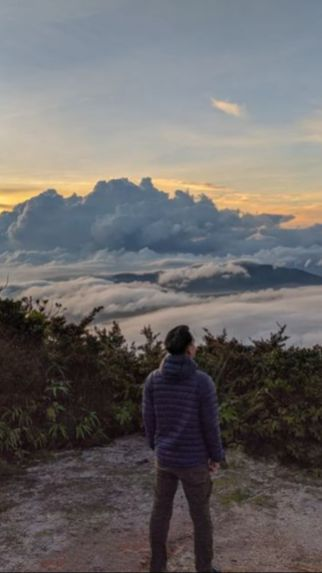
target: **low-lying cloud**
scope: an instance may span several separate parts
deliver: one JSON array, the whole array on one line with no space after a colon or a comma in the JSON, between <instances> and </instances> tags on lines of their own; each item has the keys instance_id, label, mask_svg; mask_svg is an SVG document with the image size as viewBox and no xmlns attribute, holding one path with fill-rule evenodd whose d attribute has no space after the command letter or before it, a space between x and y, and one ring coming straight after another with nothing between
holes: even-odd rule
<instances>
[{"instance_id":1,"label":"low-lying cloud","mask_svg":"<svg viewBox=\"0 0 322 573\"><path fill-rule=\"evenodd\" d=\"M100 322L110 319L134 314L138 315L146 312L166 308L198 304L201 299L181 292L168 291L157 285L137 281L130 284L121 283L115 284L107 280L85 276L72 279L59 281L37 280L25 281L21 283L14 283L5 287L2 292L2 297L7 297L17 299L24 297L32 297L33 301L49 299L49 309L54 310L56 301L66 307L66 316L71 319L78 320L97 306L105 306L98 317Z\"/></svg>"},{"instance_id":2,"label":"low-lying cloud","mask_svg":"<svg viewBox=\"0 0 322 573\"><path fill-rule=\"evenodd\" d=\"M191 266L175 269L165 271L161 273L158 281L160 285L171 287L178 287L183 288L193 281L199 279L209 278L219 276L224 278L228 278L234 275L244 276L245 277L249 276L247 270L237 263L233 261L225 262L216 262L212 261L198 266Z\"/></svg>"},{"instance_id":3,"label":"low-lying cloud","mask_svg":"<svg viewBox=\"0 0 322 573\"><path fill-rule=\"evenodd\" d=\"M55 302L59 302L67 310L65 314L69 320L80 320L96 306L104 305L104 309L97 315L95 324L109 328L115 318L120 322L122 329L128 341L142 342L141 331L144 325L151 325L154 332L159 332L163 337L169 329L178 324L185 323L190 325L196 338L200 340L204 333L203 328L207 328L215 334L220 334L225 327L230 337L234 336L247 343L252 338L268 337L271 332L275 332L280 324L287 324L287 332L290 337L290 343L306 346L322 343L322 286L292 288L285 288L277 290L269 289L226 296L201 298L182 292L175 292L154 284L138 282L116 284L104 279L85 276L81 276L73 279L52 281L40 279L8 285L1 293L1 297L19 298L25 296L40 300L49 299L48 310L55 311Z\"/></svg>"},{"instance_id":4,"label":"low-lying cloud","mask_svg":"<svg viewBox=\"0 0 322 573\"><path fill-rule=\"evenodd\" d=\"M177 308L169 308L140 317L130 318L121 321L122 330L128 339L141 342L142 338L139 333L143 325L150 324L154 332L158 332L163 336L175 325L184 323L190 326L197 340L201 340L204 333L203 328L207 328L215 334L220 334L225 327L229 337L234 337L246 343L250 343L250 339L267 338L271 332L276 332L279 324L287 324L287 333L290 338L288 344L294 344L302 346L322 345L322 287L305 287L294 289L267 290L254 293L246 293L216 298L196 305Z\"/></svg>"}]
</instances>

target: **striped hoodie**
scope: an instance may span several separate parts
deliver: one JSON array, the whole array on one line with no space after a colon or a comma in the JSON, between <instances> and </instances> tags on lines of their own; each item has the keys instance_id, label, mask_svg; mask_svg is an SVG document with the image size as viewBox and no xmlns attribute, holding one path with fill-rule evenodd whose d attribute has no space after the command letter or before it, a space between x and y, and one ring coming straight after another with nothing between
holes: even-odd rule
<instances>
[{"instance_id":1,"label":"striped hoodie","mask_svg":"<svg viewBox=\"0 0 322 573\"><path fill-rule=\"evenodd\" d=\"M195 361L185 354L175 355L168 354L161 363L160 367L149 374L144 383L142 406L143 419L146 437L150 448L155 451L157 459L160 465L166 467L195 467L207 463L209 459L216 462L224 460L224 453L220 431L216 387L211 377L204 372L198 369Z\"/></svg>"}]
</instances>

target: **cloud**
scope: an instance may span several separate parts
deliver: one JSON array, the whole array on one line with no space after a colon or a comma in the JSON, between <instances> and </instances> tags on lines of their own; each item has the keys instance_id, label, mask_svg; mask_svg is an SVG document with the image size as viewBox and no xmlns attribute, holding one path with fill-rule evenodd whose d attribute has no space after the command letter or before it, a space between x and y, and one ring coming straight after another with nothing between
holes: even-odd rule
<instances>
[{"instance_id":1,"label":"cloud","mask_svg":"<svg viewBox=\"0 0 322 573\"><path fill-rule=\"evenodd\" d=\"M300 128L302 129L304 141L321 144L322 142L322 110L318 109L311 116L304 119L300 124Z\"/></svg>"},{"instance_id":2,"label":"cloud","mask_svg":"<svg viewBox=\"0 0 322 573\"><path fill-rule=\"evenodd\" d=\"M246 293L219 298L193 306L165 309L141 317L137 317L121 320L121 327L128 340L143 341L139 333L143 325L150 325L155 332L159 332L163 336L174 326L183 322L189 324L197 340L201 339L204 333L203 326L215 334L220 334L225 327L229 337L234 336L246 343L250 343L250 338L255 338L267 337L278 328L277 324L287 324L287 333L290 337L290 342L302 346L311 346L315 344L322 344L322 314L321 305L322 287L306 287L296 289L267 290L254 293Z\"/></svg>"},{"instance_id":3,"label":"cloud","mask_svg":"<svg viewBox=\"0 0 322 573\"><path fill-rule=\"evenodd\" d=\"M140 340L140 331L145 324L150 324L156 332L164 334L173 326L184 321L190 323L196 335L201 338L204 326L217 333L226 327L230 336L236 336L246 342L252 337L268 336L270 332L276 330L276 323L287 323L292 342L303 345L322 344L322 314L320 302L322 294L322 287L311 287L262 291L228 296L202 298L183 292L173 292L170 287L189 286L189 282L198 278L239 275L245 272L242 266L244 255L239 261L230 254L221 257L210 254L172 253L162 254L147 248L134 252L123 250L111 252L107 249L101 249L79 259L79 253L56 248L48 251L7 251L0 254L0 286L4 287L0 296L15 298L26 296L49 299L51 309L57 300L67 309L67 318L78 320L98 305L103 305L104 309L97 317L96 324L109 327L113 318L120 320L123 331L129 340ZM297 267L322 274L321 246L313 244L306 246L265 248L247 256L247 260L279 266ZM111 275L120 272L152 272L161 270L159 285L140 281L116 284L111 282Z\"/></svg>"},{"instance_id":4,"label":"cloud","mask_svg":"<svg viewBox=\"0 0 322 573\"><path fill-rule=\"evenodd\" d=\"M245 111L244 109L241 105L223 100L219 100L214 98L211 98L212 106L213 107L219 110L228 115L229 115L240 118L244 116L245 115Z\"/></svg>"},{"instance_id":5,"label":"cloud","mask_svg":"<svg viewBox=\"0 0 322 573\"><path fill-rule=\"evenodd\" d=\"M52 281L40 279L11 283L3 289L1 296L12 298L31 297L35 299L49 299L52 309L55 302L60 302L67 310L66 314L68 318L75 320L81 318L95 306L103 305L104 307L99 316L100 322L119 317L135 314L140 314L158 309L198 304L202 300L185 293L179 293L168 291L157 285L137 281L130 284L124 283L115 284L103 278L86 276L80 276L73 279Z\"/></svg>"},{"instance_id":6,"label":"cloud","mask_svg":"<svg viewBox=\"0 0 322 573\"><path fill-rule=\"evenodd\" d=\"M190 264L201 264L209 259L209 257L200 255L175 253L164 255L158 253L148 248L144 248L136 252L123 250L113 251L106 249L100 249L89 255L80 258L77 253L57 248L52 250L45 251L29 250L6 251L0 254L0 267L3 272L12 272L14 278L30 277L34 274L46 278L59 278L59 276L78 276L86 274L101 274L130 271L136 272L155 271L180 267Z\"/></svg>"},{"instance_id":7,"label":"cloud","mask_svg":"<svg viewBox=\"0 0 322 573\"><path fill-rule=\"evenodd\" d=\"M192 281L204 278L209 278L217 276L221 276L227 279L229 276L236 275L249 276L247 271L243 267L232 261L226 262L215 262L211 261L197 266L191 266L164 271L160 276L158 281L160 285L179 288L183 288L188 285Z\"/></svg>"},{"instance_id":8,"label":"cloud","mask_svg":"<svg viewBox=\"0 0 322 573\"><path fill-rule=\"evenodd\" d=\"M11 280L1 293L1 297L19 298L23 296L49 300L49 309L55 310L54 303L59 301L67 310L66 315L69 320L79 320L96 306L103 305L104 309L97 315L95 324L109 328L113 319L119 320L123 331L129 341L141 341L140 331L144 325L150 324L155 332L165 335L168 330L177 324L184 322L190 325L197 339L201 340L204 326L217 335L226 327L229 336L234 336L248 344L250 338L266 337L277 328L277 323L287 324L291 343L307 346L322 344L322 311L320 303L322 294L322 286L277 289L270 289L226 296L201 298L182 292L174 292L160 285L142 282L124 283L115 284L102 277L81 275L73 278L49 279L40 278L36 276L28 280L23 274L19 279ZM199 267L200 271L203 276L211 267L206 264ZM232 264L226 266L233 272L239 272L238 265ZM191 268L192 273L198 269ZM82 271L79 265L78 272ZM43 267L35 267L39 270Z\"/></svg>"},{"instance_id":9,"label":"cloud","mask_svg":"<svg viewBox=\"0 0 322 573\"><path fill-rule=\"evenodd\" d=\"M179 286L183 281L186 286L193 277L199 277L221 273L231 276L234 272L238 272L245 260L259 264L267 264L276 266L302 269L322 276L322 269L321 246L313 244L308 246L263 248L261 243L255 253L241 256L237 258L229 253L223 256L193 254L189 253L158 253L148 248L144 248L136 252L124 250L112 251L105 249L100 249L86 256L80 257L78 253L69 251L59 248L45 251L29 250L6 251L0 254L0 287L7 283L24 285L28 281L44 280L57 282L87 276L106 279L115 274L124 272L139 273L160 271L159 283L161 287Z\"/></svg>"},{"instance_id":10,"label":"cloud","mask_svg":"<svg viewBox=\"0 0 322 573\"><path fill-rule=\"evenodd\" d=\"M177 190L172 197L155 187L150 178L144 178L138 185L125 178L99 181L91 192L84 196L74 194L65 198L52 188L19 204L10 212L0 213L0 252L12 253L16 251L41 252L64 252L74 259L93 257L98 251L107 250L111 252L125 251L138 252L146 249L162 255L186 254L216 257L253 255L260 250L281 247L310 247L314 245L322 247L322 225L293 229L283 228L283 224L292 220L293 216L273 213L251 214L232 209L219 209L207 195L203 194L196 198L186 191Z\"/></svg>"}]
</instances>

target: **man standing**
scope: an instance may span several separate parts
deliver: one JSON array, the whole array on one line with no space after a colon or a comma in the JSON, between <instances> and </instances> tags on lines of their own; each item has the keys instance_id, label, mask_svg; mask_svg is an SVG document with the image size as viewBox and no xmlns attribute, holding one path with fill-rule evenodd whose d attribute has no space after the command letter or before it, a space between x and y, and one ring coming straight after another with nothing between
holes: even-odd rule
<instances>
[{"instance_id":1,"label":"man standing","mask_svg":"<svg viewBox=\"0 0 322 573\"><path fill-rule=\"evenodd\" d=\"M213 550L213 534L209 503L212 487L210 472L217 471L224 456L220 432L216 389L213 380L204 372L198 369L195 361L196 347L188 326L180 324L168 333L165 340L165 347L168 353L157 370L152 371L145 381L142 406L145 431L149 445L156 453L156 476L154 502L150 523L150 534L151 554L150 573L161 573L167 571L167 554L166 545L175 494L180 480L189 505L189 509L194 527L194 541L196 569L198 573L215 573L216 569L212 568Z\"/></svg>"}]
</instances>

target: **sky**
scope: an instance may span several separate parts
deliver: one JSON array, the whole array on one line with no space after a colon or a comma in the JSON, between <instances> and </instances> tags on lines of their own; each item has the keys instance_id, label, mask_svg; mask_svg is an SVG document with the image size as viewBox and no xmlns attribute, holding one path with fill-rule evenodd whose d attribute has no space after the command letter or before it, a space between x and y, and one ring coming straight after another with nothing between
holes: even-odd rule
<instances>
[{"instance_id":1,"label":"sky","mask_svg":"<svg viewBox=\"0 0 322 573\"><path fill-rule=\"evenodd\" d=\"M322 51L322 2L317 0L102 0L0 0L0 210L10 210L15 205L52 187L66 197L74 193L87 195L99 180L127 177L136 182L149 175L158 188L171 193L178 188L197 194L204 191L220 208L239 209L243 212L293 214L293 218L285 221L284 226L297 227L322 223L322 76L320 72L320 55Z\"/></svg>"}]
</instances>

